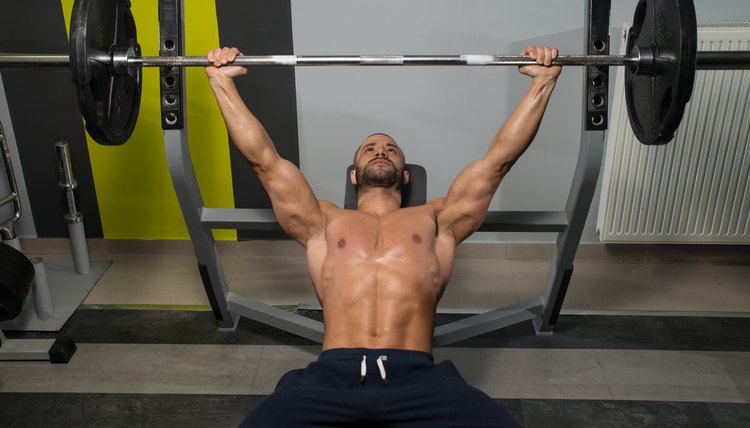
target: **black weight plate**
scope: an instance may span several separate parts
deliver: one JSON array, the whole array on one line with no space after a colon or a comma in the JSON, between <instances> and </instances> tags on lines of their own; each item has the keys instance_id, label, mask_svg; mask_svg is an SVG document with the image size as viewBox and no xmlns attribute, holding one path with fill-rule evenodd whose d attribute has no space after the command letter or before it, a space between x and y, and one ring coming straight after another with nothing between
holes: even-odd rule
<instances>
[{"instance_id":1,"label":"black weight plate","mask_svg":"<svg viewBox=\"0 0 750 428\"><path fill-rule=\"evenodd\" d=\"M0 282L0 321L3 321L15 319L22 311L23 307L23 301L20 301L15 294L8 293L4 290L6 285Z\"/></svg>"},{"instance_id":2,"label":"black weight plate","mask_svg":"<svg viewBox=\"0 0 750 428\"><path fill-rule=\"evenodd\" d=\"M26 282L32 283L35 274L35 270L32 262L20 251L6 244L0 244L0 268L13 271L14 275L18 275Z\"/></svg>"},{"instance_id":3,"label":"black weight plate","mask_svg":"<svg viewBox=\"0 0 750 428\"><path fill-rule=\"evenodd\" d=\"M625 67L625 95L631 126L638 140L647 145L667 143L671 140L682 118L686 103L690 100L695 73L697 57L697 25L694 6L692 0L640 0L636 8L627 43L627 51L630 56L634 47L653 49L655 59L652 71L647 74L637 74L629 67Z\"/></svg>"},{"instance_id":4,"label":"black weight plate","mask_svg":"<svg viewBox=\"0 0 750 428\"><path fill-rule=\"evenodd\" d=\"M34 266L24 255L15 249L5 244L0 244L0 321L13 319L19 315L22 310L25 301L35 276Z\"/></svg>"},{"instance_id":5,"label":"black weight plate","mask_svg":"<svg viewBox=\"0 0 750 428\"><path fill-rule=\"evenodd\" d=\"M12 306L22 304L25 300L30 289L30 283L28 288L26 288L27 283L21 275L6 269L0 269L0 304L7 305L9 301Z\"/></svg>"},{"instance_id":6,"label":"black weight plate","mask_svg":"<svg viewBox=\"0 0 750 428\"><path fill-rule=\"evenodd\" d=\"M21 285L15 289L21 299L25 298L29 288L35 277L35 269L32 263L23 253L8 245L4 244L0 244L0 273L11 275Z\"/></svg>"},{"instance_id":7,"label":"black weight plate","mask_svg":"<svg viewBox=\"0 0 750 428\"><path fill-rule=\"evenodd\" d=\"M132 70L132 74L115 72L111 64L111 57L114 50L132 47L136 56L141 56L140 46L137 42L135 22L131 13L129 0L76 0L72 12L70 37L71 67L73 81L77 88L80 109L85 120L88 133L99 143L105 145L121 145L130 137L136 124L141 96L141 67ZM97 58L104 58L106 62L98 61Z\"/></svg>"}]
</instances>

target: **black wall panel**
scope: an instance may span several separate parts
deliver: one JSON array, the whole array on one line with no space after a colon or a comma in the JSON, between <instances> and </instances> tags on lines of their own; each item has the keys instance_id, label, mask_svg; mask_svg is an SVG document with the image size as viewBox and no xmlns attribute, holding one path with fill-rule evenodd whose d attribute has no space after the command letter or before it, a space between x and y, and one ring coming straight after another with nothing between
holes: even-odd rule
<instances>
[{"instance_id":1,"label":"black wall panel","mask_svg":"<svg viewBox=\"0 0 750 428\"><path fill-rule=\"evenodd\" d=\"M74 173L79 185L75 192L79 211L83 213L86 233L89 238L102 237L102 229L82 120L79 111L74 87L68 69L31 70L3 70L2 78L15 134L38 237L67 237L67 227L64 221L67 208L64 192L58 188L58 177L54 144L59 141L68 141L70 150ZM66 28L61 3L57 1L41 0L25 0L21 1L4 1L0 16L0 51L8 53L44 53L69 54ZM3 124L8 129L12 124Z\"/></svg>"},{"instance_id":2,"label":"black wall panel","mask_svg":"<svg viewBox=\"0 0 750 428\"><path fill-rule=\"evenodd\" d=\"M237 47L246 55L293 54L291 10L290 0L216 0L220 44ZM264 126L274 142L281 156L299 165L299 149L296 104L295 75L293 67L263 67L254 68L245 76L235 79L241 96ZM271 208L271 204L265 191L249 165L237 150L233 148L231 156L235 204L236 208ZM237 239L275 239L287 237L284 233L260 231L240 231Z\"/></svg>"}]
</instances>

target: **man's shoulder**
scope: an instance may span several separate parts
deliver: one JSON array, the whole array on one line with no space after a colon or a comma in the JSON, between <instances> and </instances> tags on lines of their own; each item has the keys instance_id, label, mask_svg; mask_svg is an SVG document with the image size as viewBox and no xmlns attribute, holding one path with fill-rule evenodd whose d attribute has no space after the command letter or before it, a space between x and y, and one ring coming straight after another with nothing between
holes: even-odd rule
<instances>
[{"instance_id":1,"label":"man's shoulder","mask_svg":"<svg viewBox=\"0 0 750 428\"><path fill-rule=\"evenodd\" d=\"M444 207L446 199L445 197L439 197L441 198L436 198L431 200L427 202L426 203L425 205L438 212Z\"/></svg>"},{"instance_id":2,"label":"man's shoulder","mask_svg":"<svg viewBox=\"0 0 750 428\"><path fill-rule=\"evenodd\" d=\"M322 211L341 210L337 205L330 201L324 200L320 200L319 198L318 203Z\"/></svg>"},{"instance_id":3,"label":"man's shoulder","mask_svg":"<svg viewBox=\"0 0 750 428\"><path fill-rule=\"evenodd\" d=\"M322 213L328 222L329 221L340 216L350 214L355 214L359 211L348 209L342 208L332 202L325 200L318 200L319 205Z\"/></svg>"}]
</instances>

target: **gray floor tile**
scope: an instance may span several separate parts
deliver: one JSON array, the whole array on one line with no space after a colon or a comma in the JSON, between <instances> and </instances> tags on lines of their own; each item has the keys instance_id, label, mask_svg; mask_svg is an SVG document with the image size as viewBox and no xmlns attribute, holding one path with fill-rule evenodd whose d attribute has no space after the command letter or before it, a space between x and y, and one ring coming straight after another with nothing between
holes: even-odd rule
<instances>
[{"instance_id":1,"label":"gray floor tile","mask_svg":"<svg viewBox=\"0 0 750 428\"><path fill-rule=\"evenodd\" d=\"M592 261L615 262L619 261L638 262L642 262L646 259L647 246L640 244L598 244L600 243L591 244L581 243L577 249L575 258L576 262L585 261Z\"/></svg>"},{"instance_id":2,"label":"gray floor tile","mask_svg":"<svg viewBox=\"0 0 750 428\"><path fill-rule=\"evenodd\" d=\"M239 255L243 257L305 257L305 249L297 242L290 240L276 240L272 241L242 241L238 243L238 247Z\"/></svg>"},{"instance_id":3,"label":"gray floor tile","mask_svg":"<svg viewBox=\"0 0 750 428\"><path fill-rule=\"evenodd\" d=\"M54 365L47 362L32 363L28 362L4 362L0 367L0 392L88 392L111 393L160 393L249 394L258 369L262 347L255 345L164 345L78 344L78 349L70 363L62 365Z\"/></svg>"},{"instance_id":4,"label":"gray floor tile","mask_svg":"<svg viewBox=\"0 0 750 428\"><path fill-rule=\"evenodd\" d=\"M106 427L119 428L146 427L152 413L157 406L160 397L153 395L132 395L125 397L119 395L101 394L46 394L34 393L36 394L0 394L0 413L4 427L21 428L35 428L45 426L68 427Z\"/></svg>"},{"instance_id":5,"label":"gray floor tile","mask_svg":"<svg viewBox=\"0 0 750 428\"><path fill-rule=\"evenodd\" d=\"M253 407L259 403L264 397L243 395L186 395L159 395L157 403L148 420L148 427L158 428L211 427L219 428L223 427L234 428L238 426Z\"/></svg>"},{"instance_id":6,"label":"gray floor tile","mask_svg":"<svg viewBox=\"0 0 750 428\"><path fill-rule=\"evenodd\" d=\"M717 264L705 263L680 263L678 264L656 264L646 265L646 269L650 270L674 310L687 311L728 311L747 312L750 308L750 265Z\"/></svg>"},{"instance_id":7,"label":"gray floor tile","mask_svg":"<svg viewBox=\"0 0 750 428\"><path fill-rule=\"evenodd\" d=\"M243 256L238 259L237 265L229 281L230 288L233 292L273 305L296 305L301 303L312 304L318 304L313 286L308 274L305 257L251 257Z\"/></svg>"},{"instance_id":8,"label":"gray floor tile","mask_svg":"<svg viewBox=\"0 0 750 428\"><path fill-rule=\"evenodd\" d=\"M713 417L706 404L700 403L688 403L633 401L546 400L522 400L524 418L527 428L545 428L549 427L562 428L596 428L600 427L615 428L650 427L654 428L671 427L683 427L710 428L715 426Z\"/></svg>"},{"instance_id":9,"label":"gray floor tile","mask_svg":"<svg viewBox=\"0 0 750 428\"><path fill-rule=\"evenodd\" d=\"M153 255L157 256L162 255L195 255L193 246L190 240L148 240L126 239L108 239L99 241L97 246L100 254L117 255Z\"/></svg>"},{"instance_id":10,"label":"gray floor tile","mask_svg":"<svg viewBox=\"0 0 750 428\"><path fill-rule=\"evenodd\" d=\"M439 306L443 308L478 308L491 309L518 303L518 295L514 285L510 262L499 260L486 260L458 259L455 263L453 275L441 300Z\"/></svg>"},{"instance_id":11,"label":"gray floor tile","mask_svg":"<svg viewBox=\"0 0 750 428\"><path fill-rule=\"evenodd\" d=\"M555 249L555 245L548 243L513 243L508 245L508 258L512 260L537 261L548 261L554 253Z\"/></svg>"},{"instance_id":12,"label":"gray floor tile","mask_svg":"<svg viewBox=\"0 0 750 428\"><path fill-rule=\"evenodd\" d=\"M111 394L84 393L68 394L40 393L1 393L0 398L0 413L4 427L21 428L34 428L46 426L61 427L97 427L118 428L147 427L160 428L183 427L237 427L251 409L265 397L246 395L166 394Z\"/></svg>"},{"instance_id":13,"label":"gray floor tile","mask_svg":"<svg viewBox=\"0 0 750 428\"><path fill-rule=\"evenodd\" d=\"M652 263L673 262L671 261L686 262L718 262L741 263L746 265L750 263L750 246L746 245L692 245L688 244L680 245L664 245L655 244L648 245L646 261Z\"/></svg>"},{"instance_id":14,"label":"gray floor tile","mask_svg":"<svg viewBox=\"0 0 750 428\"><path fill-rule=\"evenodd\" d=\"M650 310L655 311L672 310L672 307L648 269L643 269L643 265L639 263L620 263L576 262L572 278L569 286L564 308L591 310Z\"/></svg>"},{"instance_id":15,"label":"gray floor tile","mask_svg":"<svg viewBox=\"0 0 750 428\"><path fill-rule=\"evenodd\" d=\"M65 238L54 238L34 239L20 238L20 244L24 254L30 257L40 255L55 255L70 256L71 253L70 240ZM87 240L87 246L89 249L90 254L95 252L92 251L100 247L101 240Z\"/></svg>"},{"instance_id":16,"label":"gray floor tile","mask_svg":"<svg viewBox=\"0 0 750 428\"><path fill-rule=\"evenodd\" d=\"M194 255L118 255L113 257L112 264L83 303L89 304L154 305L207 305L208 301ZM221 260L225 273L233 271L237 260L234 256Z\"/></svg>"},{"instance_id":17,"label":"gray floor tile","mask_svg":"<svg viewBox=\"0 0 750 428\"><path fill-rule=\"evenodd\" d=\"M543 292L545 287L545 283L549 267L549 263L540 261L511 261L510 265L513 279L517 292L520 301L525 301L540 296Z\"/></svg>"},{"instance_id":18,"label":"gray floor tile","mask_svg":"<svg viewBox=\"0 0 750 428\"><path fill-rule=\"evenodd\" d=\"M750 426L750 405L746 404L722 403L709 403L708 406L716 422L716 426L720 428L729 428L746 427Z\"/></svg>"},{"instance_id":19,"label":"gray floor tile","mask_svg":"<svg viewBox=\"0 0 750 428\"><path fill-rule=\"evenodd\" d=\"M456 248L456 253L455 255L457 259L506 260L508 253L508 244L504 243L478 243L464 242Z\"/></svg>"},{"instance_id":20,"label":"gray floor tile","mask_svg":"<svg viewBox=\"0 0 750 428\"><path fill-rule=\"evenodd\" d=\"M275 388L280 378L287 372L292 370L305 368L307 365L316 360L321 351L320 346L264 346L262 356L252 390L252 394L270 394Z\"/></svg>"},{"instance_id":21,"label":"gray floor tile","mask_svg":"<svg viewBox=\"0 0 750 428\"><path fill-rule=\"evenodd\" d=\"M747 388L750 383L750 366L746 353L724 352L680 351L616 350L596 350L597 354L614 399L627 400L681 401L745 403L750 399Z\"/></svg>"},{"instance_id":22,"label":"gray floor tile","mask_svg":"<svg viewBox=\"0 0 750 428\"><path fill-rule=\"evenodd\" d=\"M669 311L673 308L654 278L651 271L639 263L625 262L621 263L588 261L575 262L573 274L562 309L577 310L638 310ZM511 266L520 301L532 298L543 294L550 263L525 261L512 261Z\"/></svg>"},{"instance_id":23,"label":"gray floor tile","mask_svg":"<svg viewBox=\"0 0 750 428\"><path fill-rule=\"evenodd\" d=\"M612 399L594 350L561 349L555 350L539 349L439 348L435 350L435 361L452 360L468 383L478 388L494 398L534 398L557 399L568 398L591 399Z\"/></svg>"}]
</instances>

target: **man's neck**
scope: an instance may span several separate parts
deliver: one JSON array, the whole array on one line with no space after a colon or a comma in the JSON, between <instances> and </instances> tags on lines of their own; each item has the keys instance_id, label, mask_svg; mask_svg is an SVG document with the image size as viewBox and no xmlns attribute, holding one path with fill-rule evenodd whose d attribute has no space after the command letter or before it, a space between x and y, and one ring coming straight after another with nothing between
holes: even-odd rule
<instances>
[{"instance_id":1,"label":"man's neck","mask_svg":"<svg viewBox=\"0 0 750 428\"><path fill-rule=\"evenodd\" d=\"M363 212L377 216L381 216L397 210L401 208L401 194L399 189L389 188L383 188L377 187L375 188L360 188L358 194L358 211Z\"/></svg>"}]
</instances>

